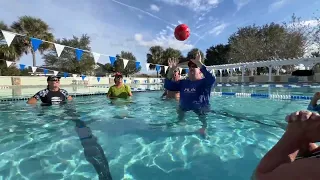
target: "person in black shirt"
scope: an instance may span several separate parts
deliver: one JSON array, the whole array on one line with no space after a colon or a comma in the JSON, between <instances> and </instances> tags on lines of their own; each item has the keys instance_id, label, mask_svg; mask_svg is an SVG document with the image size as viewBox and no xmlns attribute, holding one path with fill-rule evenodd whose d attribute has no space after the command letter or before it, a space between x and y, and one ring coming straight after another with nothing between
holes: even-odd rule
<instances>
[{"instance_id":1,"label":"person in black shirt","mask_svg":"<svg viewBox=\"0 0 320 180\"><path fill-rule=\"evenodd\" d=\"M51 105L55 104L59 104L64 103L68 100L72 100L72 99L71 95L70 97L67 91L63 89L60 89L60 77L54 76L48 76L47 81L48 85L47 88L42 90L38 92L26 102L29 104L33 104L37 103L38 100L41 100L43 104Z\"/></svg>"}]
</instances>

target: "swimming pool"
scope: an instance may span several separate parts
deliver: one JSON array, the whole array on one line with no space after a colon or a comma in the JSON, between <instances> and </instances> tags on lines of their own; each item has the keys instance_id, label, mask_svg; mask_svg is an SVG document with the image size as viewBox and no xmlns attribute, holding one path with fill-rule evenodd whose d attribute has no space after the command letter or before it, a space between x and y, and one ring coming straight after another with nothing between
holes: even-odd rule
<instances>
[{"instance_id":1,"label":"swimming pool","mask_svg":"<svg viewBox=\"0 0 320 180\"><path fill-rule=\"evenodd\" d=\"M4 102L0 103L0 179L98 179L98 175L92 165L86 159L84 155L84 149L75 130L75 123L70 119L77 119L85 122L92 131L108 160L113 179L161 180L166 179L199 179L203 180L221 179L228 180L241 179L248 180L261 157L278 141L284 131L284 117L293 111L307 108L308 100L302 100L297 101L248 98L239 98L228 96L215 96L211 98L213 112L208 117L208 140L201 139L196 131L200 128L200 123L194 113L188 113L187 119L188 123L184 126L166 126L165 124L176 120L176 104L172 102L159 100L162 92L156 92L148 92L134 93L133 104L112 104L103 96L76 97L72 103L61 107L43 107L26 105L24 101ZM122 119L123 114L130 117ZM265 87L264 92L268 92Z\"/></svg>"}]
</instances>

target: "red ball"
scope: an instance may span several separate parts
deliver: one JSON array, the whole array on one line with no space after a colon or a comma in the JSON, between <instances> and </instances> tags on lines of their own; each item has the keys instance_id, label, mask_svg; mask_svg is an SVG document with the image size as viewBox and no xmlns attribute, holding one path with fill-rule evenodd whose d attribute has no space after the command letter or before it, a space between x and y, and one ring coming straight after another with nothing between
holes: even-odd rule
<instances>
[{"instance_id":1,"label":"red ball","mask_svg":"<svg viewBox=\"0 0 320 180\"><path fill-rule=\"evenodd\" d=\"M177 40L182 41L183 41L189 38L190 34L190 32L189 27L185 24L181 24L179 25L175 28L174 35Z\"/></svg>"}]
</instances>

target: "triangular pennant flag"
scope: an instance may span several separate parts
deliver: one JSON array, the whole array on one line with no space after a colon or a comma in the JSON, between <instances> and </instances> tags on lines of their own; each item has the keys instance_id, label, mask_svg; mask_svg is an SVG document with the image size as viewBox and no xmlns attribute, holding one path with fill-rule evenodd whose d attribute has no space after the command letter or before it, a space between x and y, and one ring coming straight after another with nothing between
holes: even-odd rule
<instances>
[{"instance_id":1,"label":"triangular pennant flag","mask_svg":"<svg viewBox=\"0 0 320 180\"><path fill-rule=\"evenodd\" d=\"M185 72L187 75L189 71L190 70L186 68L185 71Z\"/></svg>"},{"instance_id":2,"label":"triangular pennant flag","mask_svg":"<svg viewBox=\"0 0 320 180\"><path fill-rule=\"evenodd\" d=\"M63 45L58 44L54 43L56 50L57 55L59 58L61 54L64 49L65 46Z\"/></svg>"},{"instance_id":3,"label":"triangular pennant flag","mask_svg":"<svg viewBox=\"0 0 320 180\"><path fill-rule=\"evenodd\" d=\"M83 53L83 50L79 49L76 49L75 51L76 55L76 59L79 61L80 61Z\"/></svg>"},{"instance_id":4,"label":"triangular pennant flag","mask_svg":"<svg viewBox=\"0 0 320 180\"><path fill-rule=\"evenodd\" d=\"M32 69L32 71L34 74L37 69L37 67L31 67Z\"/></svg>"},{"instance_id":5,"label":"triangular pennant flag","mask_svg":"<svg viewBox=\"0 0 320 180\"><path fill-rule=\"evenodd\" d=\"M100 82L100 77L97 77L97 81Z\"/></svg>"},{"instance_id":6,"label":"triangular pennant flag","mask_svg":"<svg viewBox=\"0 0 320 180\"><path fill-rule=\"evenodd\" d=\"M82 77L82 81L83 80L87 77L84 75L80 76Z\"/></svg>"},{"instance_id":7,"label":"triangular pennant flag","mask_svg":"<svg viewBox=\"0 0 320 180\"><path fill-rule=\"evenodd\" d=\"M45 69L43 70L45 75L48 73L48 69Z\"/></svg>"},{"instance_id":8,"label":"triangular pennant flag","mask_svg":"<svg viewBox=\"0 0 320 180\"><path fill-rule=\"evenodd\" d=\"M114 64L116 60L116 58L111 56L109 56L110 62L113 67L114 65Z\"/></svg>"},{"instance_id":9,"label":"triangular pennant flag","mask_svg":"<svg viewBox=\"0 0 320 180\"><path fill-rule=\"evenodd\" d=\"M17 34L12 33L7 31L1 30L4 37L8 46L10 46L13 40L16 35Z\"/></svg>"},{"instance_id":10,"label":"triangular pennant flag","mask_svg":"<svg viewBox=\"0 0 320 180\"><path fill-rule=\"evenodd\" d=\"M100 54L98 53L92 52L94 59L95 63L97 63L100 57Z\"/></svg>"},{"instance_id":11,"label":"triangular pennant flag","mask_svg":"<svg viewBox=\"0 0 320 180\"><path fill-rule=\"evenodd\" d=\"M20 70L24 70L25 69L25 65L23 64L18 65L20 66Z\"/></svg>"},{"instance_id":12,"label":"triangular pennant flag","mask_svg":"<svg viewBox=\"0 0 320 180\"><path fill-rule=\"evenodd\" d=\"M77 74L72 74L73 78L77 77Z\"/></svg>"},{"instance_id":13,"label":"triangular pennant flag","mask_svg":"<svg viewBox=\"0 0 320 180\"><path fill-rule=\"evenodd\" d=\"M41 39L31 38L30 38L32 46L34 52L36 52L41 44L42 44L42 40Z\"/></svg>"},{"instance_id":14,"label":"triangular pennant flag","mask_svg":"<svg viewBox=\"0 0 320 180\"><path fill-rule=\"evenodd\" d=\"M211 72L213 74L215 74L215 70L213 68Z\"/></svg>"},{"instance_id":15,"label":"triangular pennant flag","mask_svg":"<svg viewBox=\"0 0 320 180\"><path fill-rule=\"evenodd\" d=\"M150 64L148 63L146 63L146 70L149 71L149 68Z\"/></svg>"},{"instance_id":16,"label":"triangular pennant flag","mask_svg":"<svg viewBox=\"0 0 320 180\"><path fill-rule=\"evenodd\" d=\"M168 69L168 66L164 66L165 70L166 73Z\"/></svg>"},{"instance_id":17,"label":"triangular pennant flag","mask_svg":"<svg viewBox=\"0 0 320 180\"><path fill-rule=\"evenodd\" d=\"M136 63L136 68L137 70L140 66L140 62L136 62L135 65Z\"/></svg>"},{"instance_id":18,"label":"triangular pennant flag","mask_svg":"<svg viewBox=\"0 0 320 180\"><path fill-rule=\"evenodd\" d=\"M233 68L233 71L236 71L236 68Z\"/></svg>"},{"instance_id":19,"label":"triangular pennant flag","mask_svg":"<svg viewBox=\"0 0 320 180\"><path fill-rule=\"evenodd\" d=\"M8 67L10 67L11 66L13 62L11 61L6 61L7 68Z\"/></svg>"},{"instance_id":20,"label":"triangular pennant flag","mask_svg":"<svg viewBox=\"0 0 320 180\"><path fill-rule=\"evenodd\" d=\"M121 59L123 60L124 69L125 69L129 61L130 60L125 59Z\"/></svg>"},{"instance_id":21,"label":"triangular pennant flag","mask_svg":"<svg viewBox=\"0 0 320 180\"><path fill-rule=\"evenodd\" d=\"M161 70L159 65L157 64L155 68L158 73L160 70Z\"/></svg>"},{"instance_id":22,"label":"triangular pennant flag","mask_svg":"<svg viewBox=\"0 0 320 180\"><path fill-rule=\"evenodd\" d=\"M64 76L65 78L69 75L68 74L67 72L64 72Z\"/></svg>"},{"instance_id":23,"label":"triangular pennant flag","mask_svg":"<svg viewBox=\"0 0 320 180\"><path fill-rule=\"evenodd\" d=\"M54 72L54 76L57 76L59 72L60 71L52 71Z\"/></svg>"},{"instance_id":24,"label":"triangular pennant flag","mask_svg":"<svg viewBox=\"0 0 320 180\"><path fill-rule=\"evenodd\" d=\"M182 68L179 68L180 75L182 72Z\"/></svg>"}]
</instances>

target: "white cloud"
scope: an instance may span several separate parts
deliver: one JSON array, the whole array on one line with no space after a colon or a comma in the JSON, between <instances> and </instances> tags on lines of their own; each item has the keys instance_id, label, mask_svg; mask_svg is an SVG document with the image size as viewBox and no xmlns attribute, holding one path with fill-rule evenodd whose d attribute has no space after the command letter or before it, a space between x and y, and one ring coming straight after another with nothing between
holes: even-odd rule
<instances>
[{"instance_id":1,"label":"white cloud","mask_svg":"<svg viewBox=\"0 0 320 180\"><path fill-rule=\"evenodd\" d=\"M156 46L157 45L167 48L169 47L183 51L185 51L189 50L193 48L193 45L189 44L185 41L179 41L175 39L173 35L168 35L167 30L162 30L156 37L155 39L149 41L144 39L143 35L138 33L134 35L135 40L137 41L139 45L146 47Z\"/></svg>"},{"instance_id":2,"label":"white cloud","mask_svg":"<svg viewBox=\"0 0 320 180\"><path fill-rule=\"evenodd\" d=\"M92 51L103 54L114 56L122 50L133 52L136 56L144 59L145 55L143 52L143 48L139 48L136 42L132 37L134 33L131 29L125 29L121 26L119 26L99 20L99 18L95 17L92 12L95 8L90 7L89 4L81 4L82 8L71 6L68 3L61 5L57 3L49 1L41 1L35 3L25 2L17 2L13 1L13 2L2 4L2 8L8 9L5 11L0 11L0 15L6 23L10 25L14 21L20 16L28 15L40 18L49 24L49 26L53 29L53 33L56 38L70 38L74 35L78 37L83 34L88 34L91 38L91 43ZM32 58L30 54L26 56L23 56L20 62L28 65L32 65ZM44 63L40 56L37 52L37 65L41 65ZM98 62L109 62L108 57L101 56ZM37 9L37 11L30 11L30 9ZM106 11L113 11L115 10L105 9ZM131 37L132 41L128 41Z\"/></svg>"},{"instance_id":3,"label":"white cloud","mask_svg":"<svg viewBox=\"0 0 320 180\"><path fill-rule=\"evenodd\" d=\"M151 10L157 12L161 11L160 10L160 9L157 5L153 4L151 4L150 7Z\"/></svg>"},{"instance_id":4,"label":"white cloud","mask_svg":"<svg viewBox=\"0 0 320 180\"><path fill-rule=\"evenodd\" d=\"M165 23L170 25L175 26L175 25L167 21L166 20L159 17L153 14L143 10L134 6L129 5L118 1L116 0L110 0L118 4L134 10L138 11L147 15L151 17L159 20Z\"/></svg>"},{"instance_id":5,"label":"white cloud","mask_svg":"<svg viewBox=\"0 0 320 180\"><path fill-rule=\"evenodd\" d=\"M237 12L238 11L244 6L248 4L251 0L233 0L234 4L236 4L237 8Z\"/></svg>"},{"instance_id":6,"label":"white cloud","mask_svg":"<svg viewBox=\"0 0 320 180\"><path fill-rule=\"evenodd\" d=\"M209 34L213 34L217 36L217 35L221 34L228 25L229 24L223 23L215 27L210 31L209 30Z\"/></svg>"},{"instance_id":7,"label":"white cloud","mask_svg":"<svg viewBox=\"0 0 320 180\"><path fill-rule=\"evenodd\" d=\"M213 8L216 8L220 2L222 0L159 0L161 1L171 5L177 5L186 7L194 11L200 12L204 11L208 11Z\"/></svg>"},{"instance_id":8,"label":"white cloud","mask_svg":"<svg viewBox=\"0 0 320 180\"><path fill-rule=\"evenodd\" d=\"M268 9L269 13L273 12L279 9L285 5L287 1L288 0L276 0L276 1L271 4L270 4Z\"/></svg>"}]
</instances>

